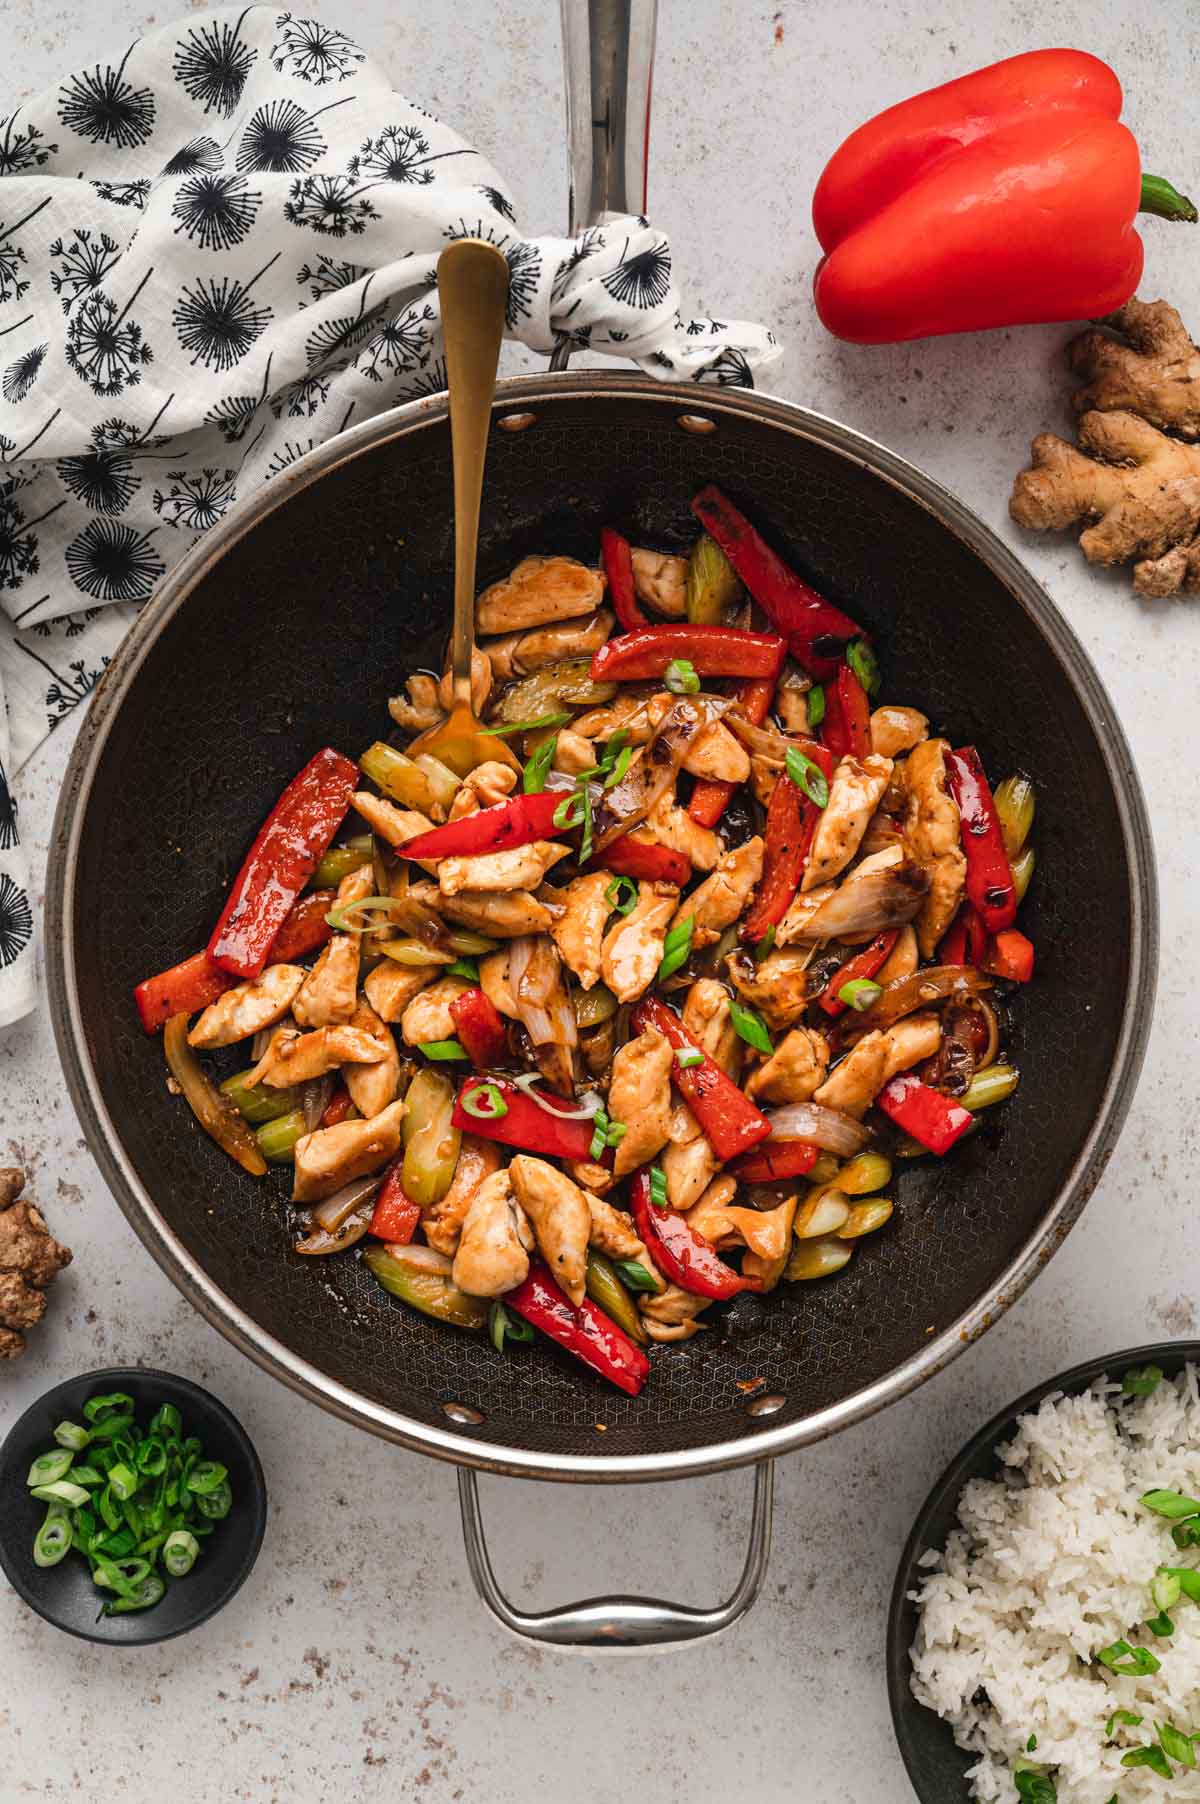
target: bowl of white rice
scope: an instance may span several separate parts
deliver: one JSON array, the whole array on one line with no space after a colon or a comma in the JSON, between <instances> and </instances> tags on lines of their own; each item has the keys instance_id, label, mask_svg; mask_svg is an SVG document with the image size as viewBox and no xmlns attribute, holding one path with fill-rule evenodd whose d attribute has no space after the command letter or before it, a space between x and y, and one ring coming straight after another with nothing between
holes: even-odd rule
<instances>
[{"instance_id":1,"label":"bowl of white rice","mask_svg":"<svg viewBox=\"0 0 1200 1804\"><path fill-rule=\"evenodd\" d=\"M922 1804L1200 1804L1200 1341L1130 1349L1080 1366L1035 1388L982 1428L939 1479L919 1515L900 1562L888 1626L888 1676L892 1715L902 1757Z\"/></svg>"}]
</instances>

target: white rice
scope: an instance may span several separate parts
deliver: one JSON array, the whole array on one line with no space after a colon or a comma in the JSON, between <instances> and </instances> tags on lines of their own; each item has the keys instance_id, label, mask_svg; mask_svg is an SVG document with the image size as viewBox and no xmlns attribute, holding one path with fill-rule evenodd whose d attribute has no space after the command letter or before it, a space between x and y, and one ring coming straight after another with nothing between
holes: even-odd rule
<instances>
[{"instance_id":1,"label":"white rice","mask_svg":"<svg viewBox=\"0 0 1200 1804\"><path fill-rule=\"evenodd\" d=\"M910 1594L919 1607L919 1625L911 1653L914 1697L948 1721L960 1748L980 1754L970 1771L972 1796L984 1804L1014 1804L1013 1761L1024 1759L1053 1770L1059 1804L1164 1804L1200 1799L1200 1774L1173 1763L1169 1782L1147 1767L1123 1767L1121 1754L1156 1739L1156 1723L1170 1723L1186 1734L1200 1730L1200 1606L1182 1599L1171 1612L1175 1633L1159 1640L1141 1625L1156 1612L1148 1588L1158 1565L1200 1565L1198 1550L1178 1551L1165 1521L1138 1504L1141 1493L1160 1487L1200 1496L1200 1396L1196 1369L1189 1365L1176 1381L1163 1381L1151 1397L1122 1400L1119 1382L1100 1381L1081 1397L1055 1394L1019 1421L1015 1438L997 1451L1003 1469L996 1480L971 1480L959 1499L958 1522L943 1553L926 1553L921 1588ZM1153 1676L1118 1677L1090 1658L1119 1638L1150 1647L1163 1664ZM1105 1723L1116 1708L1143 1715L1141 1727L1115 1726L1113 1744L1106 1742ZM1036 1752L1025 1752L1030 1734L1037 1735Z\"/></svg>"}]
</instances>

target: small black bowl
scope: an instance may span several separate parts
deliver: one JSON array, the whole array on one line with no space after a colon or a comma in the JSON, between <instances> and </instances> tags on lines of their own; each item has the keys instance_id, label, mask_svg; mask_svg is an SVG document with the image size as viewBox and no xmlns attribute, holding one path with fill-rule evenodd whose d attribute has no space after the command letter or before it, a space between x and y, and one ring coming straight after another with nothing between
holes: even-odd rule
<instances>
[{"instance_id":1,"label":"small black bowl","mask_svg":"<svg viewBox=\"0 0 1200 1804\"><path fill-rule=\"evenodd\" d=\"M239 1422L214 1396L186 1378L144 1368L111 1368L88 1373L51 1388L19 1418L0 1447L0 1566L19 1596L44 1619L78 1638L128 1647L163 1641L192 1630L219 1611L238 1591L255 1563L266 1528L267 1484L256 1451ZM94 1585L86 1559L73 1551L55 1567L39 1568L33 1560L33 1543L47 1506L29 1494L26 1479L33 1458L54 1446L53 1431L61 1420L83 1421L82 1408L89 1396L121 1390L133 1396L140 1425L163 1403L174 1403L181 1412L185 1433L201 1439L205 1455L227 1466L234 1499L232 1511L202 1543L202 1552L188 1576L170 1581L161 1602L144 1611L108 1617L100 1613L106 1594Z\"/></svg>"},{"instance_id":2,"label":"small black bowl","mask_svg":"<svg viewBox=\"0 0 1200 1804\"><path fill-rule=\"evenodd\" d=\"M1130 1367L1154 1363L1171 1379L1189 1362L1200 1364L1200 1341L1176 1341L1128 1349L1079 1365L1036 1386L986 1424L946 1468L923 1504L902 1554L892 1596L887 1631L886 1657L889 1699L894 1729L908 1775L921 1804L967 1804L970 1796L966 1773L977 1757L958 1748L949 1725L913 1697L910 1687L910 1650L917 1628L917 1611L907 1594L918 1586L920 1558L928 1549L942 1550L956 1519L958 1501L963 1487L971 1479L996 1475L995 1448L1014 1434L1016 1418L1035 1408L1053 1392L1081 1393L1101 1375L1119 1376Z\"/></svg>"}]
</instances>

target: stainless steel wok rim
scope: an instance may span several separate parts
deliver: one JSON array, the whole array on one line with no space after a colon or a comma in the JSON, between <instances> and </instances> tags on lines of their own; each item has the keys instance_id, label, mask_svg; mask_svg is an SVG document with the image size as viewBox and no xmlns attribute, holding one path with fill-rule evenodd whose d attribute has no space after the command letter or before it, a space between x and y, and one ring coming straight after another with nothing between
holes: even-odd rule
<instances>
[{"instance_id":1,"label":"stainless steel wok rim","mask_svg":"<svg viewBox=\"0 0 1200 1804\"><path fill-rule=\"evenodd\" d=\"M977 555L1011 592L1060 660L1094 731L1116 797L1131 878L1132 912L1130 965L1116 1054L1093 1128L1057 1197L1021 1251L975 1304L886 1377L797 1422L752 1429L714 1446L639 1455L563 1455L478 1443L466 1432L439 1428L368 1400L302 1360L232 1303L172 1233L121 1147L90 1058L78 998L74 950L75 888L82 820L109 732L141 662L200 579L231 545L296 491L383 442L441 424L448 414L444 394L402 405L313 450L278 479L241 501L176 567L138 619L99 685L70 757L55 819L47 879L46 967L51 1014L69 1089L90 1147L125 1216L157 1263L209 1323L271 1375L333 1414L404 1447L468 1467L515 1477L580 1482L660 1481L714 1473L792 1452L862 1420L939 1372L1012 1304L1062 1243L1107 1165L1136 1088L1152 1017L1158 950L1157 885L1149 817L1129 746L1112 702L1080 641L1031 573L957 497L911 463L849 427L783 399L746 391L661 383L626 373L585 370L566 374L507 378L497 386L496 413L550 407L564 398L636 399L662 406L665 417L750 418L818 444L863 466L919 503Z\"/></svg>"}]
</instances>

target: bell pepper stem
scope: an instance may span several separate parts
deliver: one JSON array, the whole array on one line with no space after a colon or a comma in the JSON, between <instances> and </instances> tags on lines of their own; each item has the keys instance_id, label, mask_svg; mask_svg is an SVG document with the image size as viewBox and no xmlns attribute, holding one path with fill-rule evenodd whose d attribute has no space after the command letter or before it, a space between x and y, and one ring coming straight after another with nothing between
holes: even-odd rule
<instances>
[{"instance_id":1,"label":"bell pepper stem","mask_svg":"<svg viewBox=\"0 0 1200 1804\"><path fill-rule=\"evenodd\" d=\"M1176 222L1196 223L1200 217L1196 206L1191 199L1183 195L1165 178L1143 172L1139 210Z\"/></svg>"}]
</instances>

